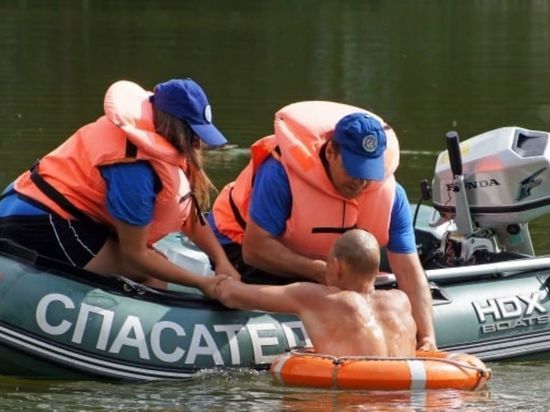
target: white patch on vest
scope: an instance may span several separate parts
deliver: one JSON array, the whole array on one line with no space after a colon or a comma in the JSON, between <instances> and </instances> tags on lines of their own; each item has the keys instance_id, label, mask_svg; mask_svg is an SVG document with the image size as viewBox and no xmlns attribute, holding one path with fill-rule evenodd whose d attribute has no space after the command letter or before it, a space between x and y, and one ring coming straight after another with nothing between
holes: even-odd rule
<instances>
[{"instance_id":1,"label":"white patch on vest","mask_svg":"<svg viewBox=\"0 0 550 412\"><path fill-rule=\"evenodd\" d=\"M426 379L426 374L425 367L423 361L415 360L407 360L411 377L411 382L410 389L425 389Z\"/></svg>"}]
</instances>

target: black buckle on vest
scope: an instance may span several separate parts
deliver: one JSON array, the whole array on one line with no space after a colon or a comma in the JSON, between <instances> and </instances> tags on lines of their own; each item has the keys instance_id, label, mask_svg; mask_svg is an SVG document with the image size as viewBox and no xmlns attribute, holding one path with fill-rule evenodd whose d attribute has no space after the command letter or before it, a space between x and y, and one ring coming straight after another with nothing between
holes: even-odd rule
<instances>
[{"instance_id":1,"label":"black buckle on vest","mask_svg":"<svg viewBox=\"0 0 550 412\"><path fill-rule=\"evenodd\" d=\"M352 226L346 227L313 227L312 229L312 233L315 234L322 234L333 233L342 234L350 230L355 229L357 228L357 224Z\"/></svg>"}]
</instances>

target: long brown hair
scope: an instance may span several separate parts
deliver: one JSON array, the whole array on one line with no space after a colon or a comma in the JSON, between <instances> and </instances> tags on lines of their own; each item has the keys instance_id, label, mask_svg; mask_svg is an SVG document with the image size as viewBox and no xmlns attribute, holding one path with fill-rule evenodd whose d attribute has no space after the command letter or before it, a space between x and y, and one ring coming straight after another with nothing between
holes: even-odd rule
<instances>
[{"instance_id":1,"label":"long brown hair","mask_svg":"<svg viewBox=\"0 0 550 412\"><path fill-rule=\"evenodd\" d=\"M187 159L188 169L186 174L189 180L192 191L197 200L201 210L206 210L210 204L210 190L216 191L215 187L207 175L204 170L200 147L200 142L198 138L187 122L181 120L157 108L153 104L153 110L155 129L157 133L164 137Z\"/></svg>"}]
</instances>

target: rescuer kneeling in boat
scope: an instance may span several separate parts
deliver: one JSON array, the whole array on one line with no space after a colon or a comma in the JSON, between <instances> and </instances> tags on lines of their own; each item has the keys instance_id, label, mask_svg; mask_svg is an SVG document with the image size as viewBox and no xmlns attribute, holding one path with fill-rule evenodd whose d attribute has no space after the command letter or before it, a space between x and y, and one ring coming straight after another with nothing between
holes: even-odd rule
<instances>
[{"instance_id":1,"label":"rescuer kneeling in boat","mask_svg":"<svg viewBox=\"0 0 550 412\"><path fill-rule=\"evenodd\" d=\"M326 261L331 244L342 234L351 228L360 228L372 233L380 245L386 247L388 261L400 287L409 297L418 333L418 349L435 351L436 347L433 325L431 293L418 256L409 203L404 188L395 181L394 174L399 162L399 147L395 133L381 118L360 108L332 102L310 101L291 104L278 111L275 116L275 133L258 141L251 146L251 160L238 177L221 191L208 218L218 239L245 282L263 284L282 284L302 280L325 283Z\"/></svg>"},{"instance_id":2,"label":"rescuer kneeling in boat","mask_svg":"<svg viewBox=\"0 0 550 412\"><path fill-rule=\"evenodd\" d=\"M299 315L312 342L315 352L335 356L376 356L411 357L415 355L416 339L416 327L411 312L411 306L406 294L397 289L383 290L375 290L374 283L379 270L380 256L379 246L374 236L363 230L353 229L340 236L332 247L328 258L324 284L309 282L298 282L280 286L246 284L222 275L216 277L220 280L216 288L216 294L219 300L228 307L248 310L253 309Z\"/></svg>"},{"instance_id":3,"label":"rescuer kneeling in boat","mask_svg":"<svg viewBox=\"0 0 550 412\"><path fill-rule=\"evenodd\" d=\"M217 241L209 226L202 218L201 209L207 206L209 190L212 184L203 169L200 153L201 145L223 146L227 141L213 124L210 105L202 88L191 79L175 79L157 85L152 94L130 81L117 81L107 90L104 103L105 115L81 128L57 148L45 156L7 188L0 198L0 237L8 238L43 255L101 274L118 274L161 288L169 281L199 288L207 295L212 295L216 280L212 277L199 276L170 262L151 247L154 243L169 233L181 230L209 255L215 266L216 273L240 278Z\"/></svg>"}]
</instances>

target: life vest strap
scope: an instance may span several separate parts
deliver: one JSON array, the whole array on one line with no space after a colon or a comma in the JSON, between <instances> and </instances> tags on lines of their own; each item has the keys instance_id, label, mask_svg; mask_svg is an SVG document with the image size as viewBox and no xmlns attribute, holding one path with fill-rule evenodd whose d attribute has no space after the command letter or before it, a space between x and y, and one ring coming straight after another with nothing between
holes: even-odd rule
<instances>
[{"instance_id":1,"label":"life vest strap","mask_svg":"<svg viewBox=\"0 0 550 412\"><path fill-rule=\"evenodd\" d=\"M228 195L229 203L229 204L234 215L235 219L239 225L245 231L247 223L241 214L232 196L233 187L231 187L229 191L229 197Z\"/></svg>"},{"instance_id":2,"label":"life vest strap","mask_svg":"<svg viewBox=\"0 0 550 412\"><path fill-rule=\"evenodd\" d=\"M181 197L179 201L179 203L181 203L189 198L191 198L192 204L196 211L197 220L200 222L201 226L202 226L206 225L206 221L202 212L200 208L200 206L196 197L194 193L192 192L188 192L188 193Z\"/></svg>"},{"instance_id":3,"label":"life vest strap","mask_svg":"<svg viewBox=\"0 0 550 412\"><path fill-rule=\"evenodd\" d=\"M74 205L64 196L41 176L38 171L39 161L37 161L30 169L31 174L30 175L31 180L37 187L40 190L49 198L65 211L78 220L87 223L96 225L97 223Z\"/></svg>"},{"instance_id":4,"label":"life vest strap","mask_svg":"<svg viewBox=\"0 0 550 412\"><path fill-rule=\"evenodd\" d=\"M0 195L0 202L3 199L8 197L17 193L12 187L11 189L1 194Z\"/></svg>"},{"instance_id":5,"label":"life vest strap","mask_svg":"<svg viewBox=\"0 0 550 412\"><path fill-rule=\"evenodd\" d=\"M233 213L234 217L236 221L243 230L245 230L247 225L246 221L242 215L232 195L233 187L231 187L229 191L228 200L229 205ZM280 162L282 154L280 147L277 145L270 151L269 155L273 157L276 160ZM251 190L254 185L255 175L255 170L252 177L251 186Z\"/></svg>"},{"instance_id":6,"label":"life vest strap","mask_svg":"<svg viewBox=\"0 0 550 412\"><path fill-rule=\"evenodd\" d=\"M125 157L128 158L136 158L138 149L136 145L128 139L127 138L126 144Z\"/></svg>"},{"instance_id":7,"label":"life vest strap","mask_svg":"<svg viewBox=\"0 0 550 412\"><path fill-rule=\"evenodd\" d=\"M282 153L282 152L279 146L278 145L274 147L270 154L272 154L270 155L276 159L276 160L280 162L281 161Z\"/></svg>"}]
</instances>

